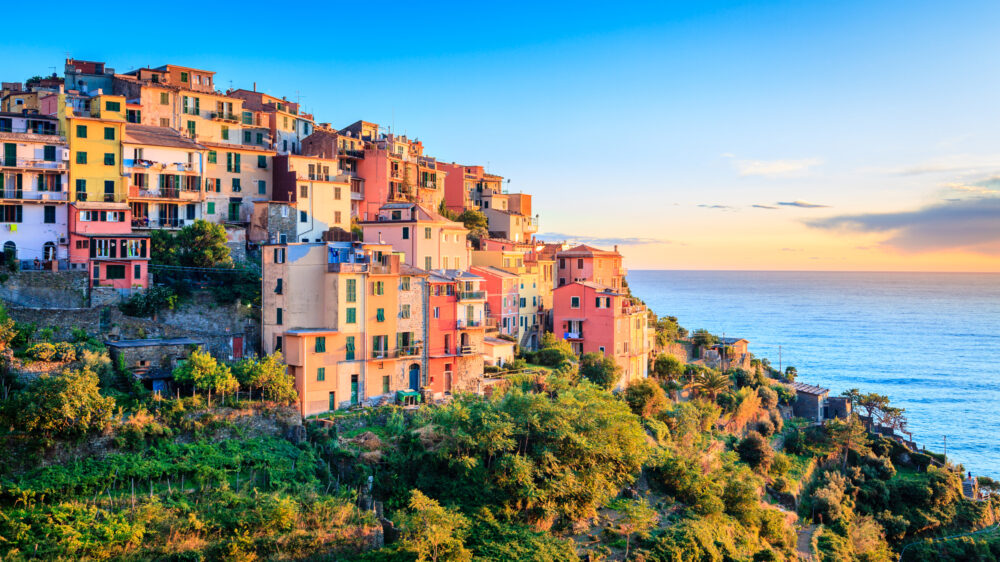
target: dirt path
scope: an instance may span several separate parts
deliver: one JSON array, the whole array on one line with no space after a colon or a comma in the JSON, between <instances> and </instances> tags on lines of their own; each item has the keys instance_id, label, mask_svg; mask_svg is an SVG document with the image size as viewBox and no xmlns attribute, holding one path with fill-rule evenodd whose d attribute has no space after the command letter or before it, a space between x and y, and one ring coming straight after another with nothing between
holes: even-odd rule
<instances>
[{"instance_id":1,"label":"dirt path","mask_svg":"<svg viewBox=\"0 0 1000 562\"><path fill-rule=\"evenodd\" d=\"M812 561L814 558L811 549L811 544L813 535L816 531L817 525L810 525L798 531L796 550L801 561Z\"/></svg>"}]
</instances>

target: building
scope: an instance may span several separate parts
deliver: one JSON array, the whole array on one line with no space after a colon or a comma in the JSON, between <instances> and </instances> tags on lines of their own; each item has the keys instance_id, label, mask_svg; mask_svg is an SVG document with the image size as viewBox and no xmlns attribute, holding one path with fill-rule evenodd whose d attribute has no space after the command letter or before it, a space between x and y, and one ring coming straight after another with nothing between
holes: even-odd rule
<instances>
[{"instance_id":1,"label":"building","mask_svg":"<svg viewBox=\"0 0 1000 562\"><path fill-rule=\"evenodd\" d=\"M77 201L68 206L69 269L88 269L91 287L100 286L118 289L148 288L148 264L151 252L148 234L134 234L131 229L131 209L126 202L97 202Z\"/></svg>"},{"instance_id":2,"label":"building","mask_svg":"<svg viewBox=\"0 0 1000 562\"><path fill-rule=\"evenodd\" d=\"M427 270L440 269L466 270L470 265L470 246L466 236L468 232L462 224L448 219L417 203L391 203L383 206L373 220L359 222L366 243L385 243L405 256L405 263ZM366 190L371 184L366 181Z\"/></svg>"},{"instance_id":3,"label":"building","mask_svg":"<svg viewBox=\"0 0 1000 562\"><path fill-rule=\"evenodd\" d=\"M482 210L488 221L488 229L490 236L503 238L518 242L525 242L530 241L538 230L538 217L532 217L508 210L503 210L492 208L486 208Z\"/></svg>"},{"instance_id":4,"label":"building","mask_svg":"<svg viewBox=\"0 0 1000 562\"><path fill-rule=\"evenodd\" d=\"M557 287L554 291L553 326L555 335L569 342L575 353L579 354L597 352L613 358L622 370L622 377L615 388L623 388L630 382L647 376L651 338L646 307L627 294L619 292L609 287L584 280Z\"/></svg>"},{"instance_id":5,"label":"building","mask_svg":"<svg viewBox=\"0 0 1000 562\"><path fill-rule=\"evenodd\" d=\"M58 116L60 133L67 138L70 155L68 172L72 185L69 192L69 201L92 202L125 202L127 194L121 159L125 120L125 99L121 96L99 94L89 99L86 112L80 113L72 106L66 104L66 94L60 94Z\"/></svg>"},{"instance_id":6,"label":"building","mask_svg":"<svg viewBox=\"0 0 1000 562\"><path fill-rule=\"evenodd\" d=\"M486 309L487 327L488 332L517 338L520 313L519 302L519 285L520 281L518 275L493 266L472 266L470 272L484 279L483 286L487 295Z\"/></svg>"},{"instance_id":7,"label":"building","mask_svg":"<svg viewBox=\"0 0 1000 562\"><path fill-rule=\"evenodd\" d=\"M752 357L748 350L749 341L743 338L721 337L716 343L700 347L699 353L701 358L708 363L717 364L724 370L731 368L749 368Z\"/></svg>"},{"instance_id":8,"label":"building","mask_svg":"<svg viewBox=\"0 0 1000 562\"><path fill-rule=\"evenodd\" d=\"M295 226L294 235L288 240L304 242L325 240L322 235L333 228L345 233L350 233L350 189L347 177L339 174L339 160L311 156L289 155L277 155L274 160L274 187L269 205L279 202L287 203L289 210L276 209L283 216L267 224L284 225L289 213ZM266 238L273 242L280 241L281 234L288 234L279 227Z\"/></svg>"},{"instance_id":9,"label":"building","mask_svg":"<svg viewBox=\"0 0 1000 562\"><path fill-rule=\"evenodd\" d=\"M312 115L302 112L300 103L288 101L285 97L280 98L256 91L255 86L253 90L237 89L228 91L227 95L242 100L246 110L268 116L256 120L262 124L266 122L269 127L270 136L273 140L272 147L280 154L300 154L302 141L313 132L315 125Z\"/></svg>"},{"instance_id":10,"label":"building","mask_svg":"<svg viewBox=\"0 0 1000 562\"><path fill-rule=\"evenodd\" d=\"M486 336L484 339L484 364L498 367L502 367L511 363L515 360L515 350L516 344L509 340Z\"/></svg>"},{"instance_id":11,"label":"building","mask_svg":"<svg viewBox=\"0 0 1000 562\"><path fill-rule=\"evenodd\" d=\"M106 67L104 62L78 60L66 58L64 69L64 84L66 90L75 90L85 94L100 91L109 93L113 91L113 78L115 74L114 69Z\"/></svg>"},{"instance_id":12,"label":"building","mask_svg":"<svg viewBox=\"0 0 1000 562\"><path fill-rule=\"evenodd\" d=\"M122 166L128 181L129 201L132 213L132 227L138 229L162 228L177 229L203 217L204 181L207 148L171 128L127 123L124 130Z\"/></svg>"},{"instance_id":13,"label":"building","mask_svg":"<svg viewBox=\"0 0 1000 562\"><path fill-rule=\"evenodd\" d=\"M609 287L616 290L623 290L626 271L622 264L622 257L616 245L613 251L603 250L586 245L579 245L567 250L556 252L558 287L575 282L588 281Z\"/></svg>"},{"instance_id":14,"label":"building","mask_svg":"<svg viewBox=\"0 0 1000 562\"><path fill-rule=\"evenodd\" d=\"M68 166L69 154L65 137L58 134L58 122L56 118L29 113L0 113L0 140L3 150L0 154L0 175L2 189L0 207L0 241L5 253L19 260L23 269L42 267L50 269L57 268L60 261L64 263L68 256L67 235Z\"/></svg>"},{"instance_id":15,"label":"building","mask_svg":"<svg viewBox=\"0 0 1000 562\"><path fill-rule=\"evenodd\" d=\"M502 193L503 180L501 176L485 173L483 166L473 166L439 163L439 169L446 173L444 198L447 208L453 212L460 213L467 209L476 209L481 208L484 195L489 195Z\"/></svg>"},{"instance_id":16,"label":"building","mask_svg":"<svg viewBox=\"0 0 1000 562\"><path fill-rule=\"evenodd\" d=\"M281 349L296 380L303 415L310 415L342 407L392 400L397 392L421 389L430 382L424 343L427 337L427 273L402 264L389 246L348 242L264 245L263 270L262 348L267 353Z\"/></svg>"},{"instance_id":17,"label":"building","mask_svg":"<svg viewBox=\"0 0 1000 562\"><path fill-rule=\"evenodd\" d=\"M225 225L230 229L244 229L251 219L256 201L267 201L271 199L273 183L273 159L276 153L272 150L251 145L223 144L205 141L201 143L206 150L204 209L202 214L206 220Z\"/></svg>"},{"instance_id":18,"label":"building","mask_svg":"<svg viewBox=\"0 0 1000 562\"><path fill-rule=\"evenodd\" d=\"M358 128L357 133L351 130L339 131L324 123L317 126L313 133L302 141L302 154L327 159L338 159L340 173L347 177L347 181L350 183L351 217L359 217L365 196L364 179L358 173L358 162L365 157L365 143L376 139L378 134L377 125L361 123L365 125Z\"/></svg>"},{"instance_id":19,"label":"building","mask_svg":"<svg viewBox=\"0 0 1000 562\"><path fill-rule=\"evenodd\" d=\"M467 272L458 270L436 270L428 276L428 334L427 345L429 377L426 386L432 396L438 397L458 391L480 392L482 383L485 328L485 312L486 294L482 287L483 278Z\"/></svg>"},{"instance_id":20,"label":"building","mask_svg":"<svg viewBox=\"0 0 1000 562\"><path fill-rule=\"evenodd\" d=\"M123 365L153 393L169 393L169 383L173 378L173 370L189 357L194 350L204 345L203 341L190 338L171 338L165 339L115 340L106 342L110 357L115 365Z\"/></svg>"}]
</instances>

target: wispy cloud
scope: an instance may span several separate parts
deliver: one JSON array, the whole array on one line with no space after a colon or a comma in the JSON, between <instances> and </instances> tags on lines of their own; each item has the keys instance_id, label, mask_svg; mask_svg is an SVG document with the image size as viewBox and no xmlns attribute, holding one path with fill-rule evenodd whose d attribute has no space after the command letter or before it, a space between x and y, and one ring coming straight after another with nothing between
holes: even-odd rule
<instances>
[{"instance_id":1,"label":"wispy cloud","mask_svg":"<svg viewBox=\"0 0 1000 562\"><path fill-rule=\"evenodd\" d=\"M734 209L733 206L717 204L700 204L696 206L701 208L721 210L727 210Z\"/></svg>"},{"instance_id":2,"label":"wispy cloud","mask_svg":"<svg viewBox=\"0 0 1000 562\"><path fill-rule=\"evenodd\" d=\"M732 159L740 176L751 176L774 177L800 175L806 172L811 168L819 165L824 162L819 158L796 159L760 160L746 159L736 159L734 155L727 153L721 156Z\"/></svg>"},{"instance_id":3,"label":"wispy cloud","mask_svg":"<svg viewBox=\"0 0 1000 562\"><path fill-rule=\"evenodd\" d=\"M888 237L881 244L903 252L912 253L949 250L959 250L990 255L1000 255L1000 197L983 197L979 198L940 202L912 211L848 215L844 215L804 221L811 227L832 230L846 230L869 233L888 233Z\"/></svg>"},{"instance_id":4,"label":"wispy cloud","mask_svg":"<svg viewBox=\"0 0 1000 562\"><path fill-rule=\"evenodd\" d=\"M829 208L829 205L811 203L799 200L788 202L777 202L777 205L784 206L796 207L801 208Z\"/></svg>"},{"instance_id":5,"label":"wispy cloud","mask_svg":"<svg viewBox=\"0 0 1000 562\"><path fill-rule=\"evenodd\" d=\"M661 244L671 244L671 241L662 239L642 237L601 237L553 232L535 235L538 239L551 242L564 241L581 244L585 244L597 246L632 245Z\"/></svg>"},{"instance_id":6,"label":"wispy cloud","mask_svg":"<svg viewBox=\"0 0 1000 562\"><path fill-rule=\"evenodd\" d=\"M946 189L978 195L989 195L1000 194L1000 176L992 176L981 180L969 182L954 182L945 184Z\"/></svg>"},{"instance_id":7,"label":"wispy cloud","mask_svg":"<svg viewBox=\"0 0 1000 562\"><path fill-rule=\"evenodd\" d=\"M759 204L755 204L751 206L753 208L769 210L776 210L779 208L772 206Z\"/></svg>"}]
</instances>

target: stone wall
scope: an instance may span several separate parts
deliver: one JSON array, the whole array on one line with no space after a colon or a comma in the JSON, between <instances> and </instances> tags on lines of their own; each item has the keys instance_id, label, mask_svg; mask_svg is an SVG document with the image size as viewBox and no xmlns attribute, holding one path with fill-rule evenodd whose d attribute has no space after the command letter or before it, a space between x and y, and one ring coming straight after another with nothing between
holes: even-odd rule
<instances>
[{"instance_id":1,"label":"stone wall","mask_svg":"<svg viewBox=\"0 0 1000 562\"><path fill-rule=\"evenodd\" d=\"M66 270L62 271L23 271L9 275L9 279L0 286L0 299L13 305L40 308L82 308L88 306L88 272L84 270Z\"/></svg>"}]
</instances>

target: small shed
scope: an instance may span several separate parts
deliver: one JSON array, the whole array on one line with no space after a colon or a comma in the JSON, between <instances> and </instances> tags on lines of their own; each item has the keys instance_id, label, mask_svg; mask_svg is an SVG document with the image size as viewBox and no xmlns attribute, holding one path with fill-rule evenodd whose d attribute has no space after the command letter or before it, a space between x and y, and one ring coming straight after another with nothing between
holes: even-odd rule
<instances>
[{"instance_id":1,"label":"small shed","mask_svg":"<svg viewBox=\"0 0 1000 562\"><path fill-rule=\"evenodd\" d=\"M180 362L190 357L192 351L204 345L203 341L190 338L119 340L106 342L111 359L117 363L121 359L129 370L149 388L156 393L166 391L174 369Z\"/></svg>"},{"instance_id":2,"label":"small shed","mask_svg":"<svg viewBox=\"0 0 1000 562\"><path fill-rule=\"evenodd\" d=\"M821 422L824 418L824 407L829 393L829 389L800 382L794 382L789 385L796 391L796 399L793 405L793 411L795 416L804 418L812 421Z\"/></svg>"},{"instance_id":3,"label":"small shed","mask_svg":"<svg viewBox=\"0 0 1000 562\"><path fill-rule=\"evenodd\" d=\"M504 339L487 336L484 339L484 364L500 367L513 361L515 356L515 343Z\"/></svg>"}]
</instances>

